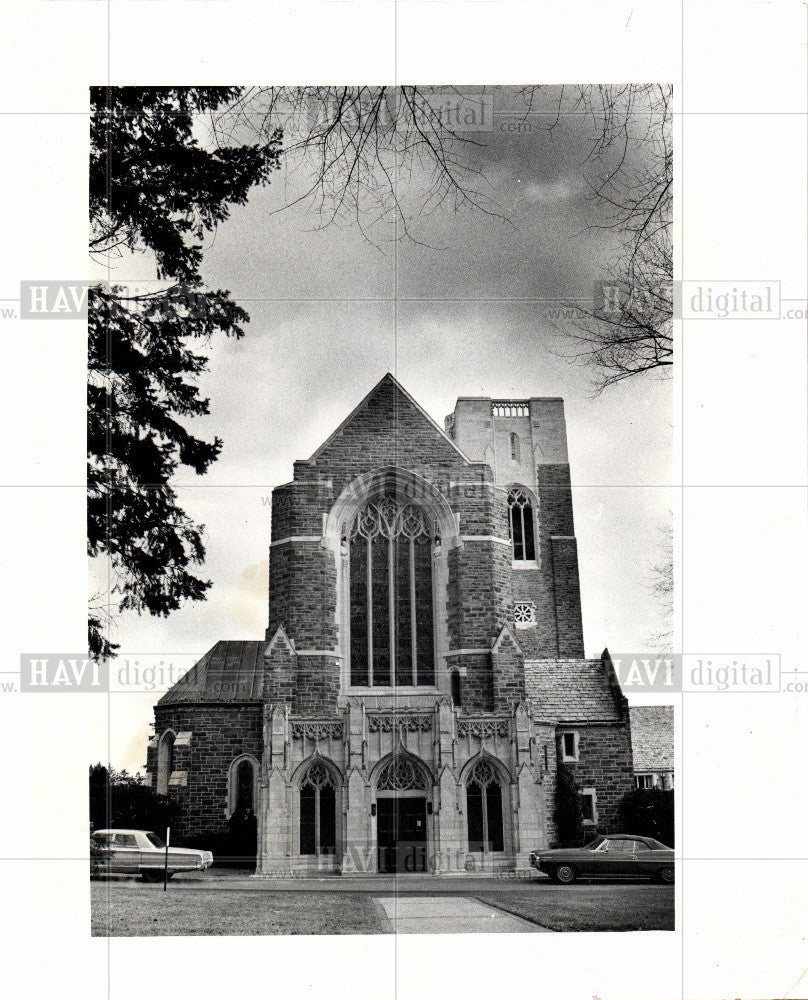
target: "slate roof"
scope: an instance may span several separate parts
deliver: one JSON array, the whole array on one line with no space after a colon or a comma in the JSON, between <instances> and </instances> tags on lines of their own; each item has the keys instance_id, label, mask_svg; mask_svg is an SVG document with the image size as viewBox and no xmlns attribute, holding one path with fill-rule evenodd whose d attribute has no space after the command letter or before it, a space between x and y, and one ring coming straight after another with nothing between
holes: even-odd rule
<instances>
[{"instance_id":1,"label":"slate roof","mask_svg":"<svg viewBox=\"0 0 808 1000\"><path fill-rule=\"evenodd\" d=\"M674 706L631 706L630 711L633 756L635 771L655 771L674 770Z\"/></svg>"},{"instance_id":2,"label":"slate roof","mask_svg":"<svg viewBox=\"0 0 808 1000\"><path fill-rule=\"evenodd\" d=\"M602 660L572 659L556 660L525 660L526 692L542 718L558 722L621 721L621 711L606 668Z\"/></svg>"},{"instance_id":3,"label":"slate roof","mask_svg":"<svg viewBox=\"0 0 808 1000\"><path fill-rule=\"evenodd\" d=\"M266 641L219 641L184 675L159 699L158 706L178 704L262 702L263 693L264 653L267 645Z\"/></svg>"}]
</instances>

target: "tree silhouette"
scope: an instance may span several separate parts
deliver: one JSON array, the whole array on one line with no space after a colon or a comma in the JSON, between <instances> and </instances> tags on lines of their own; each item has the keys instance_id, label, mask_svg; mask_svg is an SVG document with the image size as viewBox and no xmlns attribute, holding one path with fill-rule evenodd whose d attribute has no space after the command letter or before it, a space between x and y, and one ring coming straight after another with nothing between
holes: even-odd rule
<instances>
[{"instance_id":1,"label":"tree silhouette","mask_svg":"<svg viewBox=\"0 0 808 1000\"><path fill-rule=\"evenodd\" d=\"M168 481L181 464L202 475L219 454L222 441L197 439L187 428L187 420L208 412L208 400L200 395L195 380L206 369L207 356L198 349L216 333L240 338L248 316L225 291L205 288L200 273L203 237L228 217L230 206L244 203L252 186L265 184L278 164L280 135L274 134L260 144L204 149L192 135L195 117L236 100L240 90L233 88L101 88L91 90L90 252L102 261L129 253L151 254L155 272L155 290L136 295L114 284L100 283L90 289L88 304L88 550L91 557L106 559L108 586L90 603L89 650L95 658L112 655L117 647L109 635L115 615L125 608L164 616L187 600L202 600L210 585L193 571L204 560L203 530L181 508Z\"/></svg>"}]
</instances>

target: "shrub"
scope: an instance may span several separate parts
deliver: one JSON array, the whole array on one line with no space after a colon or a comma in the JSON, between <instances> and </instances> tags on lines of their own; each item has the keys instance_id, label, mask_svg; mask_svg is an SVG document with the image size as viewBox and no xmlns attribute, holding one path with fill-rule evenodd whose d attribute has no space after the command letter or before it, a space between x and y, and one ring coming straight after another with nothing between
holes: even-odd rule
<instances>
[{"instance_id":1,"label":"shrub","mask_svg":"<svg viewBox=\"0 0 808 1000\"><path fill-rule=\"evenodd\" d=\"M235 813L228 822L227 828L211 831L182 838L185 846L212 851L214 858L214 864L218 867L251 868L255 867L257 843L256 817L251 813Z\"/></svg>"},{"instance_id":2,"label":"shrub","mask_svg":"<svg viewBox=\"0 0 808 1000\"><path fill-rule=\"evenodd\" d=\"M660 841L667 846L674 847L675 826L674 821L674 791L652 788L650 789L636 789L626 794L621 803L621 811L626 831L637 835L651 837Z\"/></svg>"},{"instance_id":3,"label":"shrub","mask_svg":"<svg viewBox=\"0 0 808 1000\"><path fill-rule=\"evenodd\" d=\"M167 826L176 826L178 815L178 806L167 797L158 795L138 776L131 775L124 771L118 772L99 763L90 767L89 778L89 801L91 829L114 828L128 828L152 830L162 835Z\"/></svg>"},{"instance_id":4,"label":"shrub","mask_svg":"<svg viewBox=\"0 0 808 1000\"><path fill-rule=\"evenodd\" d=\"M559 763L558 767L555 794L555 820L560 847L580 846L584 840L580 794L574 775L570 768L565 763Z\"/></svg>"}]
</instances>

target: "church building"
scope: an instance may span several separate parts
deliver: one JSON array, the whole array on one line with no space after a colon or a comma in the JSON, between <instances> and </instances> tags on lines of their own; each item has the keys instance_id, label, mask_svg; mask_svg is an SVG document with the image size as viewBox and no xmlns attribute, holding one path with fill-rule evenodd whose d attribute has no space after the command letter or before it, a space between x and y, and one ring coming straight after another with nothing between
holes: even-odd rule
<instances>
[{"instance_id":1,"label":"church building","mask_svg":"<svg viewBox=\"0 0 808 1000\"><path fill-rule=\"evenodd\" d=\"M620 802L634 785L629 710L607 653L594 660L584 656L578 565L563 402L560 398L507 399L460 398L442 430L390 373L385 376L309 459L295 462L292 480L273 489L267 631L263 640L219 641L158 702L148 756L148 781L178 803L181 837L215 836L238 814L256 815L258 875L397 872L452 873L527 870L530 851L556 844L555 787L559 765L569 766L580 793L584 827L593 834L621 830Z\"/></svg>"}]
</instances>

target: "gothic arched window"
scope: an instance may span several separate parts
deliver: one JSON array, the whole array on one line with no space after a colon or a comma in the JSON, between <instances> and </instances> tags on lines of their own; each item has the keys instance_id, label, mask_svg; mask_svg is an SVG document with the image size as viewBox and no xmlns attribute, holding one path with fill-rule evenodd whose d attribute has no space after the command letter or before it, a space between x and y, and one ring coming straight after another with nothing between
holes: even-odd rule
<instances>
[{"instance_id":1,"label":"gothic arched window","mask_svg":"<svg viewBox=\"0 0 808 1000\"><path fill-rule=\"evenodd\" d=\"M432 569L432 536L434 532L421 508L409 502L399 502L394 496L386 495L365 505L356 516L350 532L350 662L351 684L355 686L421 686L434 684Z\"/></svg>"},{"instance_id":2,"label":"gothic arched window","mask_svg":"<svg viewBox=\"0 0 808 1000\"><path fill-rule=\"evenodd\" d=\"M488 760L481 760L474 766L467 783L467 813L469 852L490 853L504 850L502 795L501 783L494 767Z\"/></svg>"},{"instance_id":3,"label":"gothic arched window","mask_svg":"<svg viewBox=\"0 0 808 1000\"><path fill-rule=\"evenodd\" d=\"M170 777L174 767L173 761L175 736L174 732L166 731L161 738L158 747L157 786L156 790L159 795L168 795Z\"/></svg>"},{"instance_id":4,"label":"gothic arched window","mask_svg":"<svg viewBox=\"0 0 808 1000\"><path fill-rule=\"evenodd\" d=\"M235 790L236 812L254 812L254 769L251 761L246 759L241 761L236 770L236 785Z\"/></svg>"},{"instance_id":5,"label":"gothic arched window","mask_svg":"<svg viewBox=\"0 0 808 1000\"><path fill-rule=\"evenodd\" d=\"M257 813L258 777L259 764L255 757L246 753L234 759L231 763L228 773L227 812L228 818L235 816L243 818Z\"/></svg>"},{"instance_id":6,"label":"gothic arched window","mask_svg":"<svg viewBox=\"0 0 808 1000\"><path fill-rule=\"evenodd\" d=\"M316 760L307 770L300 787L300 854L308 855L334 854L336 850L336 791L332 774L322 762Z\"/></svg>"},{"instance_id":7,"label":"gothic arched window","mask_svg":"<svg viewBox=\"0 0 808 1000\"><path fill-rule=\"evenodd\" d=\"M512 544L514 561L535 561L535 553L533 510L530 499L524 490L516 488L509 492L508 497L509 525L509 533Z\"/></svg>"}]
</instances>

